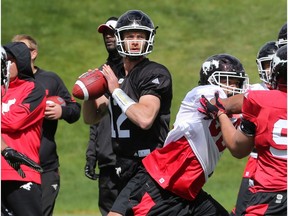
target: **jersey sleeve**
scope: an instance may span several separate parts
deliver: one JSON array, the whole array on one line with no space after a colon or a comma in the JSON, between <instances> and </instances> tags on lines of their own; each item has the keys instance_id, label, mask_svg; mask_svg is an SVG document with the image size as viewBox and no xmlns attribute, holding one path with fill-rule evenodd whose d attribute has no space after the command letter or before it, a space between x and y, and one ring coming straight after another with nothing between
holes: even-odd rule
<instances>
[{"instance_id":1,"label":"jersey sleeve","mask_svg":"<svg viewBox=\"0 0 288 216\"><path fill-rule=\"evenodd\" d=\"M260 109L259 105L253 100L254 91L248 91L248 92L244 94L244 97L242 109L242 118L252 123L257 127L257 117L259 113Z\"/></svg>"}]
</instances>

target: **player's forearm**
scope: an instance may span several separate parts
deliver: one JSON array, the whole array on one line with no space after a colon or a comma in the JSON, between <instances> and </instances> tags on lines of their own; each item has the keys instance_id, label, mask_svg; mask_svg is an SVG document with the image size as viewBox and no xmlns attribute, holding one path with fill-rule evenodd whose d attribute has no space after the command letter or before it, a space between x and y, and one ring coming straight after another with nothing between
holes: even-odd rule
<instances>
[{"instance_id":1,"label":"player's forearm","mask_svg":"<svg viewBox=\"0 0 288 216\"><path fill-rule=\"evenodd\" d=\"M254 146L254 137L250 136L252 137L247 136L240 131L240 130L235 128L231 121L226 114L220 114L218 118L220 123L223 139L227 148L228 148L232 155L237 158L240 159L249 155L249 154L252 150Z\"/></svg>"},{"instance_id":2,"label":"player's forearm","mask_svg":"<svg viewBox=\"0 0 288 216\"><path fill-rule=\"evenodd\" d=\"M237 114L241 113L242 109L243 101L243 94L238 94L225 99L220 99L220 100L225 108L226 112L229 114Z\"/></svg>"},{"instance_id":3,"label":"player's forearm","mask_svg":"<svg viewBox=\"0 0 288 216\"><path fill-rule=\"evenodd\" d=\"M236 143L234 137L236 130L234 126L231 122L231 121L226 114L222 114L220 115L219 115L218 119L220 123L223 139L225 143L226 146L234 157L237 157L237 148Z\"/></svg>"},{"instance_id":4,"label":"player's forearm","mask_svg":"<svg viewBox=\"0 0 288 216\"><path fill-rule=\"evenodd\" d=\"M145 130L148 130L152 126L156 116L155 112L151 112L151 109L148 107L140 103L135 103L137 104L133 104L126 112L126 116L136 125Z\"/></svg>"}]
</instances>

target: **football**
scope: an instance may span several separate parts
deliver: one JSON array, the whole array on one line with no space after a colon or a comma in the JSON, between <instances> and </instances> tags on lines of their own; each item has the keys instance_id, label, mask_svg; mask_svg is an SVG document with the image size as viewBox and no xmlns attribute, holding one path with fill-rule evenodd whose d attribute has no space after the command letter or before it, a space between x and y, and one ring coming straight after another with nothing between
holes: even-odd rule
<instances>
[{"instance_id":1,"label":"football","mask_svg":"<svg viewBox=\"0 0 288 216\"><path fill-rule=\"evenodd\" d=\"M47 105L54 103L58 104L62 106L66 106L66 103L64 99L59 96L48 96L46 102Z\"/></svg>"},{"instance_id":2,"label":"football","mask_svg":"<svg viewBox=\"0 0 288 216\"><path fill-rule=\"evenodd\" d=\"M106 80L103 74L99 69L97 69L83 73L81 76L80 75L74 85L72 92L73 96L79 99L83 100L87 100L96 99L106 93L108 89L108 85Z\"/></svg>"}]
</instances>

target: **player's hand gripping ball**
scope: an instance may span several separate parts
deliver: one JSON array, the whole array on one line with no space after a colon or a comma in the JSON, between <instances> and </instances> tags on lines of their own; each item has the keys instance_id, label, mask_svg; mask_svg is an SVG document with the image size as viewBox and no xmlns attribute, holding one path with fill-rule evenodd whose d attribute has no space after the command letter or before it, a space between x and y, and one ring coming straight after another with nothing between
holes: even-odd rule
<instances>
[{"instance_id":1,"label":"player's hand gripping ball","mask_svg":"<svg viewBox=\"0 0 288 216\"><path fill-rule=\"evenodd\" d=\"M47 105L55 103L60 105L62 106L66 106L66 103L64 99L59 96L48 96L46 102Z\"/></svg>"},{"instance_id":2,"label":"player's hand gripping ball","mask_svg":"<svg viewBox=\"0 0 288 216\"><path fill-rule=\"evenodd\" d=\"M96 99L103 95L107 92L108 88L108 85L106 80L103 74L99 69L94 69L96 70L89 71L84 73L79 77L78 78L74 85L72 92L73 96L79 99L83 100L87 100Z\"/></svg>"}]
</instances>

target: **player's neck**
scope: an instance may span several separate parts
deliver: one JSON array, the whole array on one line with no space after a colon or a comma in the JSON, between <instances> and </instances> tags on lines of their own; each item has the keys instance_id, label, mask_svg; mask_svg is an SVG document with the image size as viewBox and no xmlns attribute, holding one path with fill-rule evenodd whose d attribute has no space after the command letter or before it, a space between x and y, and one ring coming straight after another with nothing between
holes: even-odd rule
<instances>
[{"instance_id":1,"label":"player's neck","mask_svg":"<svg viewBox=\"0 0 288 216\"><path fill-rule=\"evenodd\" d=\"M125 57L124 60L124 64L125 72L126 76L135 66L136 65L144 59L144 57L140 57L140 58L136 60L137 59L133 59L133 60L128 57Z\"/></svg>"}]
</instances>

